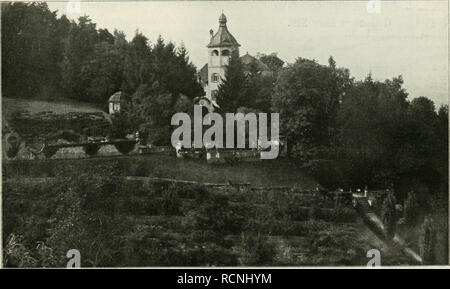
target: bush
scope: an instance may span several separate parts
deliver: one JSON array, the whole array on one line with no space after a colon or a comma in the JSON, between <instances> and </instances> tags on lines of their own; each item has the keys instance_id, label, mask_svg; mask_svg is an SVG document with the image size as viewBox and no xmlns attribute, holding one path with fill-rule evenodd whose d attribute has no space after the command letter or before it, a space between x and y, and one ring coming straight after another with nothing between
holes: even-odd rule
<instances>
[{"instance_id":1,"label":"bush","mask_svg":"<svg viewBox=\"0 0 450 289\"><path fill-rule=\"evenodd\" d=\"M397 219L396 210L395 208L396 200L394 195L391 191L386 197L383 202L381 210L381 218L383 222L385 229L385 234L387 239L390 240L395 236Z\"/></svg>"},{"instance_id":2,"label":"bush","mask_svg":"<svg viewBox=\"0 0 450 289\"><path fill-rule=\"evenodd\" d=\"M196 225L199 230L211 230L217 232L219 232L224 235L232 233L236 233L240 232L244 224L245 218L236 213L236 210L231 207L227 196L208 192L206 195L198 195L196 201L197 209L193 212Z\"/></svg>"},{"instance_id":3,"label":"bush","mask_svg":"<svg viewBox=\"0 0 450 289\"><path fill-rule=\"evenodd\" d=\"M6 241L4 261L6 267L35 267L38 265L38 261L32 255L31 251L23 244L24 240L23 241L23 236L19 235L11 234Z\"/></svg>"},{"instance_id":4,"label":"bush","mask_svg":"<svg viewBox=\"0 0 450 289\"><path fill-rule=\"evenodd\" d=\"M242 235L241 245L243 249L243 256L241 260L242 265L247 266L253 266L257 265L260 266L269 265L273 264L273 261L276 254L276 247L274 243L269 241L267 237L263 235L258 234L258 235Z\"/></svg>"},{"instance_id":5,"label":"bush","mask_svg":"<svg viewBox=\"0 0 450 289\"><path fill-rule=\"evenodd\" d=\"M161 200L161 204L162 214L167 215L181 215L181 202L177 195L172 186L172 189L168 191L164 192Z\"/></svg>"},{"instance_id":6,"label":"bush","mask_svg":"<svg viewBox=\"0 0 450 289\"><path fill-rule=\"evenodd\" d=\"M313 160L304 165L304 167L307 171L309 175L310 175L318 182L323 186L329 189L335 189L343 186L343 180L344 180L341 169L336 162L327 160Z\"/></svg>"},{"instance_id":7,"label":"bush","mask_svg":"<svg viewBox=\"0 0 450 289\"><path fill-rule=\"evenodd\" d=\"M420 207L417 200L416 195L414 191L408 192L408 196L404 203L404 209L403 213L404 223L409 226L414 226L417 222L420 211Z\"/></svg>"},{"instance_id":8,"label":"bush","mask_svg":"<svg viewBox=\"0 0 450 289\"><path fill-rule=\"evenodd\" d=\"M426 216L424 222L421 227L419 243L420 250L420 254L424 264L435 264L435 257L436 235L436 231L433 225L433 221L431 216Z\"/></svg>"}]
</instances>

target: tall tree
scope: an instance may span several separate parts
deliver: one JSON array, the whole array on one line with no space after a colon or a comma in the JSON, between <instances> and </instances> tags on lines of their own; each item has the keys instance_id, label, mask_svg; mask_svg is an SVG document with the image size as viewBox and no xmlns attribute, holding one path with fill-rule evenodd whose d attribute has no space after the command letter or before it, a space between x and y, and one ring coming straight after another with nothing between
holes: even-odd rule
<instances>
[{"instance_id":1,"label":"tall tree","mask_svg":"<svg viewBox=\"0 0 450 289\"><path fill-rule=\"evenodd\" d=\"M344 69L338 69L318 64L316 61L298 58L294 64L290 64L285 68L280 70L272 99L272 111L280 113L281 132L288 138L292 155L303 161L325 157L333 143L335 128L335 122L339 101L351 82L348 71Z\"/></svg>"},{"instance_id":2,"label":"tall tree","mask_svg":"<svg viewBox=\"0 0 450 289\"><path fill-rule=\"evenodd\" d=\"M248 106L249 102L247 98L247 77L244 71L244 67L237 53L232 53L230 58L229 63L226 67L225 72L225 76L220 85L217 98L217 102L221 109L225 112L236 112L237 108L244 106Z\"/></svg>"},{"instance_id":3,"label":"tall tree","mask_svg":"<svg viewBox=\"0 0 450 289\"><path fill-rule=\"evenodd\" d=\"M61 33L64 32L63 26L67 24L65 19L57 20L56 16L56 12L50 12L46 3L36 3L1 3L1 9L2 15L1 20L2 31L1 35L2 49L2 83L3 95L7 97L19 97L30 98L44 94L50 90L50 92L55 92L59 81L59 69L58 62L62 59L61 44Z\"/></svg>"},{"instance_id":4,"label":"tall tree","mask_svg":"<svg viewBox=\"0 0 450 289\"><path fill-rule=\"evenodd\" d=\"M153 61L151 48L148 43L148 39L141 33L137 32L130 43L126 54L124 66L124 78L122 87L124 92L128 95L134 94L141 85L153 86L155 79L152 69Z\"/></svg>"},{"instance_id":5,"label":"tall tree","mask_svg":"<svg viewBox=\"0 0 450 289\"><path fill-rule=\"evenodd\" d=\"M96 24L92 22L90 18L86 16L83 16L78 18L78 24L72 21L69 32L66 40L64 54L64 59L62 63L62 84L65 91L68 96L79 100L89 100L86 83L88 83L90 79L89 70L90 60L92 59L95 52L95 48L98 38L96 27Z\"/></svg>"},{"instance_id":6,"label":"tall tree","mask_svg":"<svg viewBox=\"0 0 450 289\"><path fill-rule=\"evenodd\" d=\"M403 82L401 77L383 82L375 81L369 76L363 81L357 82L343 97L338 113L339 139L339 159L347 169L345 173L352 186L362 187L367 184L377 185L385 187L395 181L395 167L397 162L399 150L405 142L401 141L407 116L406 115L408 104L406 100L407 94L402 87Z\"/></svg>"},{"instance_id":7,"label":"tall tree","mask_svg":"<svg viewBox=\"0 0 450 289\"><path fill-rule=\"evenodd\" d=\"M277 54L278 53L272 53L268 55L264 54L260 54L258 55L258 59L268 66L271 71L277 72L283 67L284 63L284 61L279 58Z\"/></svg>"}]
</instances>

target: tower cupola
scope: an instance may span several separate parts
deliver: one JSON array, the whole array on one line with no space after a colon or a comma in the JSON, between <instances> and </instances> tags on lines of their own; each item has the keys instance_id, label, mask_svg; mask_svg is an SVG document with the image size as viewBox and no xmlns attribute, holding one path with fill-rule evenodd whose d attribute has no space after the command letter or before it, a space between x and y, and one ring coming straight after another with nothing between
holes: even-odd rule
<instances>
[{"instance_id":1,"label":"tower cupola","mask_svg":"<svg viewBox=\"0 0 450 289\"><path fill-rule=\"evenodd\" d=\"M225 15L223 14L225 13L222 13L219 18L219 26L226 26L227 19Z\"/></svg>"}]
</instances>

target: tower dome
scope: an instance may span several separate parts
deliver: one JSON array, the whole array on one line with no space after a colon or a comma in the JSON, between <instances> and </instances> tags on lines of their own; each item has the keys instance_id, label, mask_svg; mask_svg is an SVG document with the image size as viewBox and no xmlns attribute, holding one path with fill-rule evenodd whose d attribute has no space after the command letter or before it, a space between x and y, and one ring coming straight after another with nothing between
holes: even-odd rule
<instances>
[{"instance_id":1,"label":"tower dome","mask_svg":"<svg viewBox=\"0 0 450 289\"><path fill-rule=\"evenodd\" d=\"M227 29L227 20L226 16L222 13L219 18L219 28L217 32L213 35L211 34L210 42L207 47L211 48L214 47L223 47L227 46L230 47L239 47L240 45Z\"/></svg>"}]
</instances>

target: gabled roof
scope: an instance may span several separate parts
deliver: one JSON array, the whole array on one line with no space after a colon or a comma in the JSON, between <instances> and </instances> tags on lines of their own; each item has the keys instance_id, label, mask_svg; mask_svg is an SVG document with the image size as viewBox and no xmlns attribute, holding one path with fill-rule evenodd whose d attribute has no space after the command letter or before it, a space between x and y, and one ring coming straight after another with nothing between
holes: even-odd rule
<instances>
[{"instance_id":1,"label":"gabled roof","mask_svg":"<svg viewBox=\"0 0 450 289\"><path fill-rule=\"evenodd\" d=\"M208 64L206 63L200 70L198 74L199 74L200 78L202 84L206 84L208 80Z\"/></svg>"},{"instance_id":2,"label":"gabled roof","mask_svg":"<svg viewBox=\"0 0 450 289\"><path fill-rule=\"evenodd\" d=\"M210 48L215 47L231 46L235 46L239 47L240 45L233 36L228 30L226 24L227 20L225 15L222 13L219 19L219 28L217 32L211 38L210 43L206 46Z\"/></svg>"},{"instance_id":3,"label":"gabled roof","mask_svg":"<svg viewBox=\"0 0 450 289\"><path fill-rule=\"evenodd\" d=\"M256 62L257 65L259 70L264 71L268 71L270 70L268 66L260 60L252 56L247 52L244 56L240 57L242 63L246 66L250 65L251 63Z\"/></svg>"},{"instance_id":4,"label":"gabled roof","mask_svg":"<svg viewBox=\"0 0 450 289\"><path fill-rule=\"evenodd\" d=\"M122 93L123 92L119 91L115 93L109 98L108 102L120 102L121 100Z\"/></svg>"}]
</instances>

